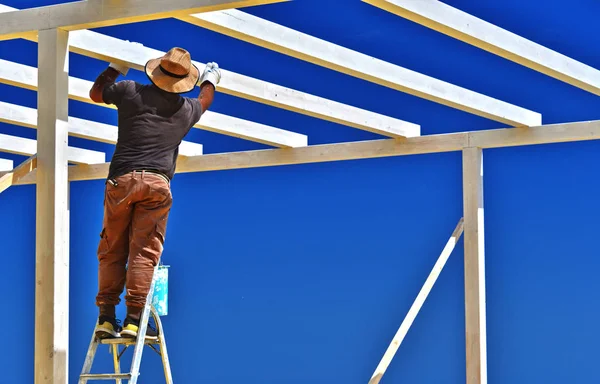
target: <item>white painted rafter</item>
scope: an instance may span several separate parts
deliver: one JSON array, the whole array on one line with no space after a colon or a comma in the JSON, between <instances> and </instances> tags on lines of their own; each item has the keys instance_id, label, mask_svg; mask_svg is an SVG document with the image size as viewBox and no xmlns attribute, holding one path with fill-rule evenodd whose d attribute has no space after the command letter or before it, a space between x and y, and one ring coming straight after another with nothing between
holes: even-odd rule
<instances>
[{"instance_id":1,"label":"white painted rafter","mask_svg":"<svg viewBox=\"0 0 600 384\"><path fill-rule=\"evenodd\" d=\"M307 146L307 136L292 132L210 111L206 111L195 127L201 129L226 135L245 139L282 148ZM32 90L37 90L37 69L29 66L0 59L0 83L11 85ZM99 104L92 101L89 96L89 91L92 86L92 82L74 77L69 77L69 98L83 102L114 109L113 105Z\"/></svg>"},{"instance_id":2,"label":"white painted rafter","mask_svg":"<svg viewBox=\"0 0 600 384\"><path fill-rule=\"evenodd\" d=\"M238 97L344 125L390 137L414 137L420 135L420 126L415 124L316 96L222 69L223 76L217 91ZM73 52L86 56L109 62L116 62L137 70L143 71L145 63L150 59L162 56L164 52L146 47L141 44L125 41L95 32L86 30L70 32L69 49ZM0 5L0 13L16 10L11 7ZM202 71L206 64L194 61L195 65ZM296 143L303 142L298 136L289 141ZM31 41L36 41L35 35L23 37ZM252 133L244 131L238 137L245 138L244 133ZM304 145L278 145L282 147Z\"/></svg>"},{"instance_id":3,"label":"white painted rafter","mask_svg":"<svg viewBox=\"0 0 600 384\"><path fill-rule=\"evenodd\" d=\"M539 113L433 78L399 66L326 41L240 11L233 9L224 11L197 14L178 18L189 23L199 26L303 60L368 81L500 122L513 126L533 126L540 125L542 121Z\"/></svg>"},{"instance_id":4,"label":"white painted rafter","mask_svg":"<svg viewBox=\"0 0 600 384\"><path fill-rule=\"evenodd\" d=\"M0 152L10 153L27 156L31 156L37 153L37 144L36 140L3 134L0 134ZM104 163L106 159L105 153L81 148L73 147L69 146L67 155L69 162L76 164L95 164Z\"/></svg>"},{"instance_id":5,"label":"white painted rafter","mask_svg":"<svg viewBox=\"0 0 600 384\"><path fill-rule=\"evenodd\" d=\"M75 137L111 144L116 144L118 137L118 128L115 126L73 117L69 117L68 123L69 135ZM32 108L12 104L4 102L0 102L0 122L37 129L37 110ZM202 144L184 141L180 144L179 154L183 156L198 156L203 154L203 148Z\"/></svg>"},{"instance_id":6,"label":"white painted rafter","mask_svg":"<svg viewBox=\"0 0 600 384\"><path fill-rule=\"evenodd\" d=\"M534 70L600 96L600 71L594 68L499 27L439 1L435 0L362 0L365 2L412 21L507 59Z\"/></svg>"}]
</instances>

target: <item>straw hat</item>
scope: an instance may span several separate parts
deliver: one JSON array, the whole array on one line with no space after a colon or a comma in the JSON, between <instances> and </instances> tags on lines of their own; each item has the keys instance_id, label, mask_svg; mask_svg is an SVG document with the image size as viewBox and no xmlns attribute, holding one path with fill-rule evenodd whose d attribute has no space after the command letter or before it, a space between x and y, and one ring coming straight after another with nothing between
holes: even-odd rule
<instances>
[{"instance_id":1,"label":"straw hat","mask_svg":"<svg viewBox=\"0 0 600 384\"><path fill-rule=\"evenodd\" d=\"M163 90L170 93L185 93L193 90L199 79L200 74L198 68L192 64L189 52L181 48L176 47L168 51L163 57L149 60L146 64L145 71L147 75L154 85Z\"/></svg>"}]
</instances>

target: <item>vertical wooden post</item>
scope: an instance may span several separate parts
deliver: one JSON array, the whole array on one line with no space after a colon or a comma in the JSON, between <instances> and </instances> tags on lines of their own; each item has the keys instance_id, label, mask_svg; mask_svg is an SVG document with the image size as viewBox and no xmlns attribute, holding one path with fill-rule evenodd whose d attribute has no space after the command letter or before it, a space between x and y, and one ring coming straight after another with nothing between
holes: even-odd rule
<instances>
[{"instance_id":1,"label":"vertical wooden post","mask_svg":"<svg viewBox=\"0 0 600 384\"><path fill-rule=\"evenodd\" d=\"M36 220L36 293L35 316L35 384L68 384L68 342L69 262L69 211L67 151L68 129L68 32L60 29L39 30L38 61L38 106L37 153Z\"/></svg>"},{"instance_id":2,"label":"vertical wooden post","mask_svg":"<svg viewBox=\"0 0 600 384\"><path fill-rule=\"evenodd\" d=\"M464 231L464 251L465 255L464 264L465 294L466 356L466 384L487 384L486 314L485 285L484 218L483 183L483 156L481 148L463 148L463 187Z\"/></svg>"}]
</instances>

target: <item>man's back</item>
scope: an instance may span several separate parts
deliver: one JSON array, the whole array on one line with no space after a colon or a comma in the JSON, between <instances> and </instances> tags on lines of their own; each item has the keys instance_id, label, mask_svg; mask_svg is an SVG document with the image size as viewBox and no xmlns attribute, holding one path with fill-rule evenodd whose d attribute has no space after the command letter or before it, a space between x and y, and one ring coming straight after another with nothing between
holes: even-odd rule
<instances>
[{"instance_id":1,"label":"man's back","mask_svg":"<svg viewBox=\"0 0 600 384\"><path fill-rule=\"evenodd\" d=\"M104 88L103 95L104 101L116 105L118 109L118 121L119 129L118 140L109 171L109 178L123 174L135 169L146 169L158 171L171 178L174 174L179 145L192 126L198 122L202 114L202 107L197 98L190 98L162 91L153 84L143 85L133 81L121 81Z\"/></svg>"}]
</instances>

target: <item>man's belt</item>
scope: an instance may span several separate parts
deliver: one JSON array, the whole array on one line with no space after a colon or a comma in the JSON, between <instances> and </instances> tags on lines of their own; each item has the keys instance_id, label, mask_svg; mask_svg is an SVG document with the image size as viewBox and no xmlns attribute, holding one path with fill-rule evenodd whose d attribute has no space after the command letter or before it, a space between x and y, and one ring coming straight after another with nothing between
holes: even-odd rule
<instances>
[{"instance_id":1,"label":"man's belt","mask_svg":"<svg viewBox=\"0 0 600 384\"><path fill-rule=\"evenodd\" d=\"M160 171L152 169L136 169L135 172L142 172L155 174L163 178L168 183L170 183L170 179L167 175Z\"/></svg>"}]
</instances>

